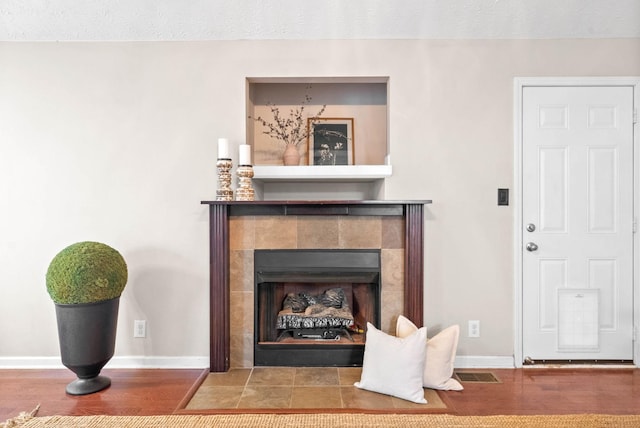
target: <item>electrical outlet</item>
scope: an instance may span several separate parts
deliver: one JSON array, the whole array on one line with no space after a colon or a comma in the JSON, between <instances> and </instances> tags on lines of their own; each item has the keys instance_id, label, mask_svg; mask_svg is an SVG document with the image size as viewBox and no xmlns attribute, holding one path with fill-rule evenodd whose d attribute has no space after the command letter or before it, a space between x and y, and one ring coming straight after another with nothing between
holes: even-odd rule
<instances>
[{"instance_id":1,"label":"electrical outlet","mask_svg":"<svg viewBox=\"0 0 640 428\"><path fill-rule=\"evenodd\" d=\"M146 320L135 320L134 323L134 338L145 338L146 336Z\"/></svg>"},{"instance_id":2,"label":"electrical outlet","mask_svg":"<svg viewBox=\"0 0 640 428\"><path fill-rule=\"evenodd\" d=\"M480 337L480 321L478 320L469 320L468 323L468 337L476 337L474 338Z\"/></svg>"}]
</instances>

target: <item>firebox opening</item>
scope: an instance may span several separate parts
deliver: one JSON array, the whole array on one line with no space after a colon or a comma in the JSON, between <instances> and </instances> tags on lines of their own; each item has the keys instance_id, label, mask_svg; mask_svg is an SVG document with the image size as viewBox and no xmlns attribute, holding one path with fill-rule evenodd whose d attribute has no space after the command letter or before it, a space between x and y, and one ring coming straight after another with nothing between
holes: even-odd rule
<instances>
[{"instance_id":1,"label":"firebox opening","mask_svg":"<svg viewBox=\"0 0 640 428\"><path fill-rule=\"evenodd\" d=\"M380 249L368 250L256 250L254 254L255 276L255 329L254 366L361 366L364 350L365 332L367 321L380 328Z\"/></svg>"}]
</instances>

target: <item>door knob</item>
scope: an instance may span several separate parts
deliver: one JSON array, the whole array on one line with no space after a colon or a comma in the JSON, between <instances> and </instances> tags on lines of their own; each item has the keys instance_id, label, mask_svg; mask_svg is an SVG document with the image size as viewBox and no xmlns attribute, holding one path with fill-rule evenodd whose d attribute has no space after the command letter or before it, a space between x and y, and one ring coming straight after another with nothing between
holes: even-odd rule
<instances>
[{"instance_id":1,"label":"door knob","mask_svg":"<svg viewBox=\"0 0 640 428\"><path fill-rule=\"evenodd\" d=\"M536 226L532 223L528 223L530 224L527 224L526 229L528 232L534 232L536 230Z\"/></svg>"},{"instance_id":2,"label":"door knob","mask_svg":"<svg viewBox=\"0 0 640 428\"><path fill-rule=\"evenodd\" d=\"M526 244L526 250L530 252L536 251L538 249L538 245L532 242L530 242Z\"/></svg>"}]
</instances>

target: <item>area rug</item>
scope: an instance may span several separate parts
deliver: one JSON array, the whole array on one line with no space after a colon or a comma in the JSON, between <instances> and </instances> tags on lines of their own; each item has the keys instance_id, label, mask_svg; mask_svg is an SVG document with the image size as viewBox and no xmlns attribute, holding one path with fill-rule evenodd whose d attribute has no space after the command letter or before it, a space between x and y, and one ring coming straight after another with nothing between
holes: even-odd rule
<instances>
[{"instance_id":1,"label":"area rug","mask_svg":"<svg viewBox=\"0 0 640 428\"><path fill-rule=\"evenodd\" d=\"M226 415L180 415L158 416L84 416L77 417L65 416L36 417L24 418L15 424L9 421L5 428L48 428L52 427L87 428L214 428L228 428L232 427L247 428L279 427L350 428L361 427L384 428L432 428L451 427L464 428L468 427L497 428L576 428L636 428L640 426L640 416L575 415L527 416L457 416L441 414L432 415L352 414L228 414Z\"/></svg>"}]
</instances>

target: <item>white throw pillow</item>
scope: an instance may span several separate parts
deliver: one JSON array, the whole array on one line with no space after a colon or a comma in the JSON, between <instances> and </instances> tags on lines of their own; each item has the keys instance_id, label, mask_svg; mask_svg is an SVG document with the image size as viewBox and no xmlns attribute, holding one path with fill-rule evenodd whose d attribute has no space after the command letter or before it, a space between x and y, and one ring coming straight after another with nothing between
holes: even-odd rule
<instances>
[{"instance_id":1,"label":"white throw pillow","mask_svg":"<svg viewBox=\"0 0 640 428\"><path fill-rule=\"evenodd\" d=\"M426 351L424 344L426 340L426 328L417 329L411 334L403 338L394 337L377 329L371 324L367 322L367 330L361 380L353 384L358 388L389 395L414 402L423 404L428 403L424 397L423 382L423 375Z\"/></svg>"},{"instance_id":2,"label":"white throw pillow","mask_svg":"<svg viewBox=\"0 0 640 428\"><path fill-rule=\"evenodd\" d=\"M456 380L452 378L454 367L454 362L456 354L459 337L459 325L453 325L443 330L432 338L427 340L426 345L426 361L424 369L423 382L423 386L427 388L443 390L463 390L463 386ZM402 315L397 319L396 330L396 336L401 337L406 337L412 334L419 329L408 319Z\"/></svg>"}]
</instances>

